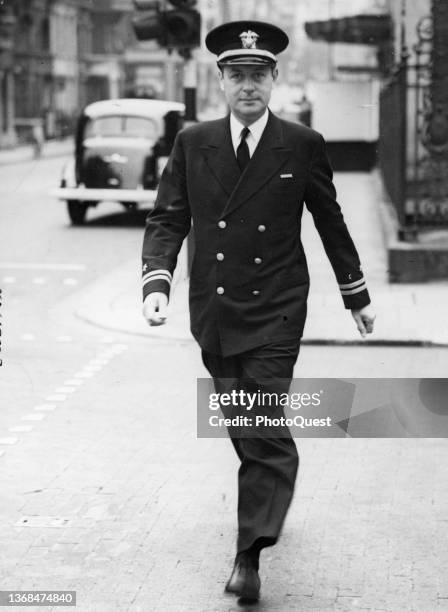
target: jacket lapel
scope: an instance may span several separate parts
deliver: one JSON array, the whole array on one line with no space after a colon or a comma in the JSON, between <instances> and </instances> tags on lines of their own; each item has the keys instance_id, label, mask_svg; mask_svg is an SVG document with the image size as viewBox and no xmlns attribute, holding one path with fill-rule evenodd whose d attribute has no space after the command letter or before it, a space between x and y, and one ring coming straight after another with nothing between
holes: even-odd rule
<instances>
[{"instance_id":1,"label":"jacket lapel","mask_svg":"<svg viewBox=\"0 0 448 612\"><path fill-rule=\"evenodd\" d=\"M268 122L256 149L250 161L242 175L239 175L239 170L231 142L230 143L231 153L235 163L236 170L238 177L223 213L224 216L232 212L258 191L277 173L279 169L287 160L290 157L291 149L285 148L284 144L282 123L277 117L270 112ZM230 128L227 130L230 135Z\"/></svg>"},{"instance_id":2,"label":"jacket lapel","mask_svg":"<svg viewBox=\"0 0 448 612\"><path fill-rule=\"evenodd\" d=\"M229 115L216 123L216 127L210 135L208 143L200 147L205 157L210 170L221 185L228 197L232 194L241 176L232 144L230 132L230 117Z\"/></svg>"}]
</instances>

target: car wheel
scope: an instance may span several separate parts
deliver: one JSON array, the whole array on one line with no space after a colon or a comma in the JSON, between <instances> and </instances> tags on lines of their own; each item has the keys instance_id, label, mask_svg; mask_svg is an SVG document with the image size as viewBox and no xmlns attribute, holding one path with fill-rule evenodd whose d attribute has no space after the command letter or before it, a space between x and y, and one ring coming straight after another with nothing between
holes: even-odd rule
<instances>
[{"instance_id":1,"label":"car wheel","mask_svg":"<svg viewBox=\"0 0 448 612\"><path fill-rule=\"evenodd\" d=\"M83 202L81 202L74 200L70 200L72 201L67 201L67 207L69 216L71 221L73 225L82 225L84 222L87 210L89 207L89 205Z\"/></svg>"}]
</instances>

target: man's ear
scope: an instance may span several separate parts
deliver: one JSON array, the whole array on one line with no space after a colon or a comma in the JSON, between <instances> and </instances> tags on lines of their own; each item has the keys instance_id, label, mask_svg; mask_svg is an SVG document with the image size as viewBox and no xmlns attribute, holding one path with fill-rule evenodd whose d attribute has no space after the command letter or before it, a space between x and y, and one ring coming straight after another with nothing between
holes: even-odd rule
<instances>
[{"instance_id":1,"label":"man's ear","mask_svg":"<svg viewBox=\"0 0 448 612\"><path fill-rule=\"evenodd\" d=\"M223 70L220 68L219 67L218 72L219 86L222 91L224 90L223 77Z\"/></svg>"},{"instance_id":2,"label":"man's ear","mask_svg":"<svg viewBox=\"0 0 448 612\"><path fill-rule=\"evenodd\" d=\"M272 69L272 74L274 82L277 80L278 76L278 68L276 67Z\"/></svg>"}]
</instances>

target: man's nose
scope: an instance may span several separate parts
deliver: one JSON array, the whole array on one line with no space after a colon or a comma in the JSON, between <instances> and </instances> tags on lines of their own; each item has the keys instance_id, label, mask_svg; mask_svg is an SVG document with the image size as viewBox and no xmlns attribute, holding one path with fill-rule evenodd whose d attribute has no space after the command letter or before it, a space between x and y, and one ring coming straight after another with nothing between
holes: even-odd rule
<instances>
[{"instance_id":1,"label":"man's nose","mask_svg":"<svg viewBox=\"0 0 448 612\"><path fill-rule=\"evenodd\" d=\"M249 78L246 78L243 83L243 89L246 90L251 91L253 90L255 86L253 80Z\"/></svg>"}]
</instances>

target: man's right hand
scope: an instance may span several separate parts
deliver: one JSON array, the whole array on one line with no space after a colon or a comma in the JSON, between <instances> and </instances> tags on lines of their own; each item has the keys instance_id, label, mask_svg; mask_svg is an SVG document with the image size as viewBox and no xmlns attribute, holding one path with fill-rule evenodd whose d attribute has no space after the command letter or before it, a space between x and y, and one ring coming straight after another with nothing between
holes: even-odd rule
<instances>
[{"instance_id":1,"label":"man's right hand","mask_svg":"<svg viewBox=\"0 0 448 612\"><path fill-rule=\"evenodd\" d=\"M163 292L153 292L146 297L143 304L143 315L150 326L157 326L162 325L166 322L167 315L168 297Z\"/></svg>"}]
</instances>

